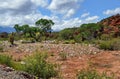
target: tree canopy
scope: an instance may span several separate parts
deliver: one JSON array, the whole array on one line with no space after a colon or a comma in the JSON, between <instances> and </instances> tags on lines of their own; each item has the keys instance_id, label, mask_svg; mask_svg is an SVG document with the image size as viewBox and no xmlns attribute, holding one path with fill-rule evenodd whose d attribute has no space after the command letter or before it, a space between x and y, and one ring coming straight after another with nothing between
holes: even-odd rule
<instances>
[{"instance_id":1,"label":"tree canopy","mask_svg":"<svg viewBox=\"0 0 120 79\"><path fill-rule=\"evenodd\" d=\"M41 30L45 32L51 31L51 26L55 24L54 23L52 20L44 19L39 19L39 20L35 22L35 25L39 27L40 27Z\"/></svg>"}]
</instances>

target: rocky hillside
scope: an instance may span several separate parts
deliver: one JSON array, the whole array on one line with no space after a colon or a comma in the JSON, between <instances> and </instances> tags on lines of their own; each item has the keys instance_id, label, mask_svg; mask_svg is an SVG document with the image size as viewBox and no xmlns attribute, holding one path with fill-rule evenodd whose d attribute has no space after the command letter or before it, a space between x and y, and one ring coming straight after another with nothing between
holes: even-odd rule
<instances>
[{"instance_id":1,"label":"rocky hillside","mask_svg":"<svg viewBox=\"0 0 120 79\"><path fill-rule=\"evenodd\" d=\"M116 14L116 15L111 16L107 18L100 21L101 24L108 26L120 26L120 14Z\"/></svg>"},{"instance_id":2,"label":"rocky hillside","mask_svg":"<svg viewBox=\"0 0 120 79\"><path fill-rule=\"evenodd\" d=\"M104 31L107 33L115 32L113 33L118 34L120 35L119 32L120 34L120 14L116 14L116 15L111 16L100 21L99 23L105 26L108 26L104 28Z\"/></svg>"}]
</instances>

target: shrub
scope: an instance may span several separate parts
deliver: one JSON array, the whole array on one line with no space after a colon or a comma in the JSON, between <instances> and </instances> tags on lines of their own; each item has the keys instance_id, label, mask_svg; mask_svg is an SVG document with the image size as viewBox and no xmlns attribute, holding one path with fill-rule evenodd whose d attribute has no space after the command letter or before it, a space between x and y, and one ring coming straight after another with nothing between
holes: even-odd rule
<instances>
[{"instance_id":1,"label":"shrub","mask_svg":"<svg viewBox=\"0 0 120 79\"><path fill-rule=\"evenodd\" d=\"M4 47L0 46L0 52L3 52L3 48Z\"/></svg>"},{"instance_id":2,"label":"shrub","mask_svg":"<svg viewBox=\"0 0 120 79\"><path fill-rule=\"evenodd\" d=\"M113 50L120 50L120 39L113 39Z\"/></svg>"},{"instance_id":3,"label":"shrub","mask_svg":"<svg viewBox=\"0 0 120 79\"><path fill-rule=\"evenodd\" d=\"M63 52L62 51L59 55L61 59L62 60L66 60L67 58L67 54Z\"/></svg>"},{"instance_id":4,"label":"shrub","mask_svg":"<svg viewBox=\"0 0 120 79\"><path fill-rule=\"evenodd\" d=\"M120 50L120 40L118 39L111 39L113 40L105 41L101 41L99 45L100 50L101 49L108 50Z\"/></svg>"},{"instance_id":5,"label":"shrub","mask_svg":"<svg viewBox=\"0 0 120 79\"><path fill-rule=\"evenodd\" d=\"M24 70L27 72L40 78L47 79L49 79L51 77L55 77L57 75L57 71L55 69L55 65L47 62L46 60L47 58L47 54L45 53L37 53L39 52L36 53L32 56L27 57L27 59L25 59L25 65Z\"/></svg>"},{"instance_id":6,"label":"shrub","mask_svg":"<svg viewBox=\"0 0 120 79\"><path fill-rule=\"evenodd\" d=\"M11 57L7 55L0 55L0 64L3 64L11 67L12 65L12 57Z\"/></svg>"},{"instance_id":7,"label":"shrub","mask_svg":"<svg viewBox=\"0 0 120 79\"><path fill-rule=\"evenodd\" d=\"M62 44L75 44L75 40L66 40L62 42L64 43Z\"/></svg>"},{"instance_id":8,"label":"shrub","mask_svg":"<svg viewBox=\"0 0 120 79\"><path fill-rule=\"evenodd\" d=\"M101 49L108 50L113 50L113 46L111 41L102 41L99 45L100 50Z\"/></svg>"},{"instance_id":9,"label":"shrub","mask_svg":"<svg viewBox=\"0 0 120 79\"><path fill-rule=\"evenodd\" d=\"M107 76L109 75L105 72L104 72L101 74L99 73L95 70L91 69L87 69L87 70L84 69L80 71L77 75L77 79L114 79L114 74L109 74L112 76Z\"/></svg>"},{"instance_id":10,"label":"shrub","mask_svg":"<svg viewBox=\"0 0 120 79\"><path fill-rule=\"evenodd\" d=\"M81 38L82 40L82 37L80 33L79 35L75 36L74 37L75 42L80 43L82 42Z\"/></svg>"},{"instance_id":11,"label":"shrub","mask_svg":"<svg viewBox=\"0 0 120 79\"><path fill-rule=\"evenodd\" d=\"M110 40L112 39L112 36L108 34L102 34L100 38L102 39L100 40L107 40L105 41Z\"/></svg>"},{"instance_id":12,"label":"shrub","mask_svg":"<svg viewBox=\"0 0 120 79\"><path fill-rule=\"evenodd\" d=\"M11 35L10 33L9 40L9 41L11 44L12 46L14 43L14 33L12 33Z\"/></svg>"}]
</instances>

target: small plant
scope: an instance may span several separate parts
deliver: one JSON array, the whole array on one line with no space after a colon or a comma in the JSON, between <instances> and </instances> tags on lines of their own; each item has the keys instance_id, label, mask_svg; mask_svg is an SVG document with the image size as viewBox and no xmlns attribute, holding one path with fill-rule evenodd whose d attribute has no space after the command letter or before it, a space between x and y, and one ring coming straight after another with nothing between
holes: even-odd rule
<instances>
[{"instance_id":1,"label":"small plant","mask_svg":"<svg viewBox=\"0 0 120 79\"><path fill-rule=\"evenodd\" d=\"M12 34L14 33L10 34L9 38L9 42L11 43L12 46L14 43L14 34Z\"/></svg>"},{"instance_id":2,"label":"small plant","mask_svg":"<svg viewBox=\"0 0 120 79\"><path fill-rule=\"evenodd\" d=\"M54 69L56 68L55 65L50 63L46 61L47 57L47 54L45 53L40 53L38 52L33 55L26 58L28 59L25 59L25 63L26 63L24 68L24 72L25 71L40 78L47 79L51 78L49 77L53 77L57 76L57 71Z\"/></svg>"},{"instance_id":3,"label":"small plant","mask_svg":"<svg viewBox=\"0 0 120 79\"><path fill-rule=\"evenodd\" d=\"M63 52L62 51L59 55L61 59L62 60L66 60L67 58L67 54Z\"/></svg>"},{"instance_id":4,"label":"small plant","mask_svg":"<svg viewBox=\"0 0 120 79\"><path fill-rule=\"evenodd\" d=\"M0 52L3 52L3 48L4 47L0 46Z\"/></svg>"},{"instance_id":5,"label":"small plant","mask_svg":"<svg viewBox=\"0 0 120 79\"><path fill-rule=\"evenodd\" d=\"M105 72L104 72L101 74L96 71L97 70L91 69L84 69L80 71L77 75L77 79L114 79L114 74L111 74L111 76L107 76L109 75Z\"/></svg>"},{"instance_id":6,"label":"small plant","mask_svg":"<svg viewBox=\"0 0 120 79\"><path fill-rule=\"evenodd\" d=\"M3 64L11 67L12 65L12 57L11 57L7 55L2 55L1 53L0 58L0 64Z\"/></svg>"}]
</instances>

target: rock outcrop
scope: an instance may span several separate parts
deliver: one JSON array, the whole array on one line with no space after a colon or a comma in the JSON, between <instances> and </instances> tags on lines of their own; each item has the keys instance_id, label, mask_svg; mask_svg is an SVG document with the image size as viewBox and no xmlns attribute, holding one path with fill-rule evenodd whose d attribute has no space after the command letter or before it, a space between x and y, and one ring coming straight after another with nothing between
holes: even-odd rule
<instances>
[{"instance_id":1,"label":"rock outcrop","mask_svg":"<svg viewBox=\"0 0 120 79\"><path fill-rule=\"evenodd\" d=\"M13 69L12 68L0 65L0 79L35 79L35 77L25 72L20 71L16 71Z\"/></svg>"}]
</instances>

